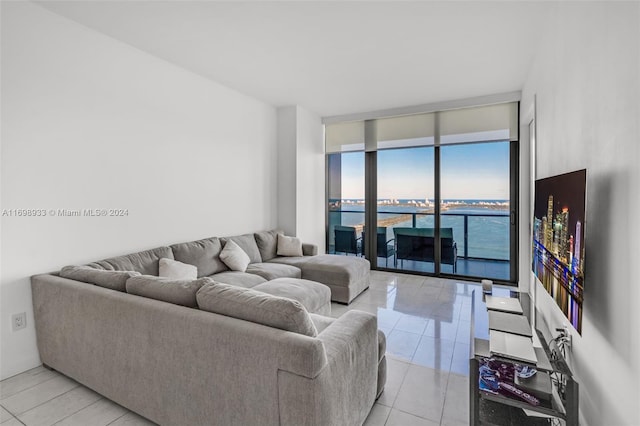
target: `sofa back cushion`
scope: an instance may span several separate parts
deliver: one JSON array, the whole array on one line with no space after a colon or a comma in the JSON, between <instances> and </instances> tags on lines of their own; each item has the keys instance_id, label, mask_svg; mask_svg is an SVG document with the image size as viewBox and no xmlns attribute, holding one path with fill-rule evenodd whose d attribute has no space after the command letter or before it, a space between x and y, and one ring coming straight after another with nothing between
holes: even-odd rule
<instances>
[{"instance_id":1,"label":"sofa back cushion","mask_svg":"<svg viewBox=\"0 0 640 426\"><path fill-rule=\"evenodd\" d=\"M263 262L267 262L273 258L277 257L277 242L278 234L284 235L284 232L280 230L272 230L270 231L264 231L254 234L255 239Z\"/></svg>"},{"instance_id":2,"label":"sofa back cushion","mask_svg":"<svg viewBox=\"0 0 640 426\"><path fill-rule=\"evenodd\" d=\"M110 289L125 292L126 282L130 277L140 276L140 273L131 271L109 271L100 269L96 269L89 266L65 266L60 272L61 277L89 283Z\"/></svg>"},{"instance_id":3,"label":"sofa back cushion","mask_svg":"<svg viewBox=\"0 0 640 426\"><path fill-rule=\"evenodd\" d=\"M228 316L264 325L313 337L317 336L317 331L307 311L300 302L290 299L276 296L245 288L215 282L203 285L197 293L196 297L199 309Z\"/></svg>"},{"instance_id":4,"label":"sofa back cushion","mask_svg":"<svg viewBox=\"0 0 640 426\"><path fill-rule=\"evenodd\" d=\"M196 294L201 287L205 284L214 282L209 278L202 278L194 280L179 280L168 278L144 275L129 278L126 282L126 292L132 294L175 304L194 308L197 307Z\"/></svg>"},{"instance_id":5,"label":"sofa back cushion","mask_svg":"<svg viewBox=\"0 0 640 426\"><path fill-rule=\"evenodd\" d=\"M154 249L130 254L111 258L88 264L88 266L98 269L117 271L135 271L145 275L159 275L159 259L164 258L174 259L173 253L170 247L159 247Z\"/></svg>"},{"instance_id":6,"label":"sofa back cushion","mask_svg":"<svg viewBox=\"0 0 640 426\"><path fill-rule=\"evenodd\" d=\"M257 244L255 239L254 234L246 234L242 235L222 238L223 245L229 240L233 241L248 255L250 259L250 263L261 263L262 261L261 255Z\"/></svg>"},{"instance_id":7,"label":"sofa back cushion","mask_svg":"<svg viewBox=\"0 0 640 426\"><path fill-rule=\"evenodd\" d=\"M200 278L228 270L225 264L220 260L219 256L222 249L222 244L219 238L214 237L195 241L176 244L171 246L175 260L196 266L198 270L197 276Z\"/></svg>"}]
</instances>

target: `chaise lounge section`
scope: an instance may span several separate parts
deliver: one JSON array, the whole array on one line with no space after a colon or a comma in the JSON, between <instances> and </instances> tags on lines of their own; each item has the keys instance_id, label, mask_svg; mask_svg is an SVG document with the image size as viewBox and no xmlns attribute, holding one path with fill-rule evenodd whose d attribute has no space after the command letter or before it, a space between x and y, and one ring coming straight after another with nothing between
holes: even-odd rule
<instances>
[{"instance_id":1,"label":"chaise lounge section","mask_svg":"<svg viewBox=\"0 0 640 426\"><path fill-rule=\"evenodd\" d=\"M342 303L348 304L369 287L370 269L369 261L359 257L351 257L327 254L301 258L277 257L268 262L294 266L300 269L303 277L309 280L320 282L328 286L331 290L332 300Z\"/></svg>"}]
</instances>

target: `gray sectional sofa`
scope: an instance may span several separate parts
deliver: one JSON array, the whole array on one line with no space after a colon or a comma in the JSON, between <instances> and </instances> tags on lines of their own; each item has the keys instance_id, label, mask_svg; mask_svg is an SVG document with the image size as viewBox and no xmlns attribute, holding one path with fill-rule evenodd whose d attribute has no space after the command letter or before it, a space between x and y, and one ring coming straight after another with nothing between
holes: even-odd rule
<instances>
[{"instance_id":1,"label":"gray sectional sofa","mask_svg":"<svg viewBox=\"0 0 640 426\"><path fill-rule=\"evenodd\" d=\"M382 392L386 378L385 337L378 329L375 315L351 310L337 319L328 317L333 288L306 279L322 261L306 270L304 261L314 258L314 246L304 245L305 257L277 257L273 240L278 232L268 231L223 239L213 238L174 245L104 260L50 274L31 277L38 348L42 362L122 405L162 425L359 425L365 420L376 398ZM184 282L178 287L158 277L160 258L174 259L197 267L198 280ZM237 243L253 260L245 272L229 271L219 259L219 253L229 239ZM323 278L337 282L347 277L359 286L363 276L343 270ZM343 293L349 299L351 292L345 284Z\"/></svg>"},{"instance_id":2,"label":"gray sectional sofa","mask_svg":"<svg viewBox=\"0 0 640 426\"><path fill-rule=\"evenodd\" d=\"M368 261L362 258L323 254L317 254L317 245L302 243L303 256L277 256L277 236L281 231L273 230L222 238L214 237L162 247L153 250L96 262L88 264L94 268L110 270L132 270L132 263L146 256L166 257L198 267L198 277L208 276L217 281L249 288L277 278L301 278L323 283L331 289L331 297L333 301L347 304L369 287L370 266ZM251 260L246 272L231 271L220 259L219 255L227 240L232 240L246 252ZM156 264L138 272L145 274L158 275L158 268Z\"/></svg>"}]
</instances>

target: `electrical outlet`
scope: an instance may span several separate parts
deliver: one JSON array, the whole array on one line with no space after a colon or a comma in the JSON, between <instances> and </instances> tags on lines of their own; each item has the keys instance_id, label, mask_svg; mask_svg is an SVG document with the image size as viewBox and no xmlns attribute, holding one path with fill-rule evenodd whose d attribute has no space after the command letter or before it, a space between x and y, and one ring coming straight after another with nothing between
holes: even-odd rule
<instances>
[{"instance_id":1,"label":"electrical outlet","mask_svg":"<svg viewBox=\"0 0 640 426\"><path fill-rule=\"evenodd\" d=\"M12 315L12 331L17 331L26 328L27 323L26 318L26 312L16 314Z\"/></svg>"}]
</instances>

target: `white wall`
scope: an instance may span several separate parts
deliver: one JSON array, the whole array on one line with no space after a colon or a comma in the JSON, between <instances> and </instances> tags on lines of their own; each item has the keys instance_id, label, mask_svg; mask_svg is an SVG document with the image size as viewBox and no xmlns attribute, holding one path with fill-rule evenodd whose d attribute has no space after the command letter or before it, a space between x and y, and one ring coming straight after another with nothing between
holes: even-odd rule
<instances>
[{"instance_id":1,"label":"white wall","mask_svg":"<svg viewBox=\"0 0 640 426\"><path fill-rule=\"evenodd\" d=\"M128 209L128 217L2 217L1 300L1 379L39 364L35 342L29 276L69 265L181 241L274 228L277 222L276 119L275 109L28 3L2 2L2 84L1 209L56 209L113 208ZM11 333L10 314L25 311L28 316L28 329Z\"/></svg>"},{"instance_id":2,"label":"white wall","mask_svg":"<svg viewBox=\"0 0 640 426\"><path fill-rule=\"evenodd\" d=\"M325 231L325 180L325 163L323 126L319 115L298 106L297 111L297 186L296 190L297 206L297 236L303 240L318 245L319 253L324 253L326 244Z\"/></svg>"},{"instance_id":3,"label":"white wall","mask_svg":"<svg viewBox=\"0 0 640 426\"><path fill-rule=\"evenodd\" d=\"M640 425L640 288L638 279L640 184L640 3L589 2L585 3L566 2L556 5L547 28L540 28L542 38L537 57L523 90L522 111L531 108L535 94L537 107L537 177L541 178L583 168L587 169L586 255L585 296L582 337L574 333L571 363L580 384L580 407L584 425ZM538 306L551 328L566 323L557 307L541 286L537 285Z\"/></svg>"},{"instance_id":4,"label":"white wall","mask_svg":"<svg viewBox=\"0 0 640 426\"><path fill-rule=\"evenodd\" d=\"M289 235L295 235L304 241L318 245L319 254L325 252L325 165L323 128L320 116L299 106L278 107L278 226Z\"/></svg>"},{"instance_id":5,"label":"white wall","mask_svg":"<svg viewBox=\"0 0 640 426\"><path fill-rule=\"evenodd\" d=\"M297 106L286 106L277 109L277 141L278 147L277 151L278 179L278 228L283 230L286 235L296 236L297 226L296 222L297 216L296 184L297 174L296 156L297 154Z\"/></svg>"}]
</instances>

